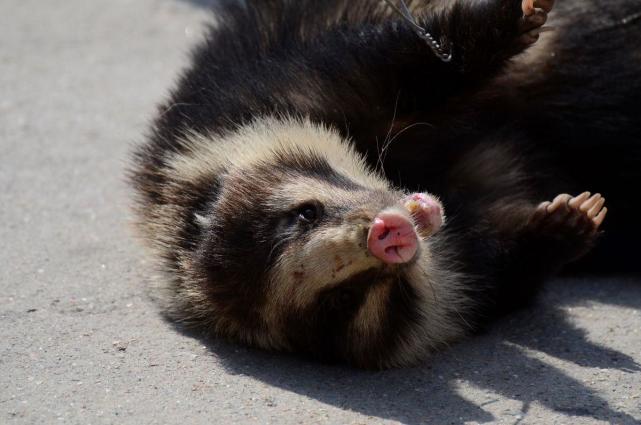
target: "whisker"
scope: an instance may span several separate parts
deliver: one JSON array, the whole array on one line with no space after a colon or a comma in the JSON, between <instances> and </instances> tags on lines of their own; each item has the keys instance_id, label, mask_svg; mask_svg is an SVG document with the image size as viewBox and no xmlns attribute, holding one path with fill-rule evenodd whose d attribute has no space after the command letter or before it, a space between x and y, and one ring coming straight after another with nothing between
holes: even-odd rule
<instances>
[{"instance_id":1,"label":"whisker","mask_svg":"<svg viewBox=\"0 0 641 425\"><path fill-rule=\"evenodd\" d=\"M386 141L381 151L383 155L382 161L384 161L387 155L387 152L392 143L400 136L407 131L413 128L418 126L425 125L431 127L435 126L431 124L426 122L418 122L409 125L405 127L394 135L393 137Z\"/></svg>"},{"instance_id":2,"label":"whisker","mask_svg":"<svg viewBox=\"0 0 641 425\"><path fill-rule=\"evenodd\" d=\"M386 146L389 146L388 142L392 134L392 130L393 130L397 115L398 109L398 105L400 98L400 90L399 90L396 97L394 109L392 119L387 133L383 142L383 148L379 151L378 138L377 139L377 145L378 161L377 166L380 165L380 172L385 176L384 166L384 162L385 156Z\"/></svg>"}]
</instances>

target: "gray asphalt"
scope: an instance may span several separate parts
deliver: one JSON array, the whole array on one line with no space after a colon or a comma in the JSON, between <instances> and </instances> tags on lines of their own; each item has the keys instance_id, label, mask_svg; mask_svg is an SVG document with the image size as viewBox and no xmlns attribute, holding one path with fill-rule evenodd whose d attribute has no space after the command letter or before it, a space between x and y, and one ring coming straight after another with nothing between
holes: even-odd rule
<instances>
[{"instance_id":1,"label":"gray asphalt","mask_svg":"<svg viewBox=\"0 0 641 425\"><path fill-rule=\"evenodd\" d=\"M203 1L133 0L44 2L40 0L0 0L0 367L0 423L141 424L272 423L276 424L453 423L640 423L641 414L641 279L632 277L572 278L551 282L536 306L502 322L485 334L460 343L417 368L373 373L328 366L212 341L205 341L180 333L162 320L146 288L152 271L128 226L128 191L122 175L131 144L141 140L149 119L186 59L186 50L198 40L207 17Z\"/></svg>"}]
</instances>

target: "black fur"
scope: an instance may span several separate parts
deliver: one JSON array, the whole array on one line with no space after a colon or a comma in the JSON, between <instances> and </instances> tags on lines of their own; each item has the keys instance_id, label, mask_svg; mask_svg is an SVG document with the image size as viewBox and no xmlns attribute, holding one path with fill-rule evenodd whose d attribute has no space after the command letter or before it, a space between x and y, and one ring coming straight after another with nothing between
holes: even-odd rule
<instances>
[{"instance_id":1,"label":"black fur","mask_svg":"<svg viewBox=\"0 0 641 425\"><path fill-rule=\"evenodd\" d=\"M638 271L636 244L641 236L636 216L641 207L638 194L641 172L641 19L624 19L641 11L636 0L560 1L553 15L557 17L556 39L528 64L516 57L521 0L433 2L415 11L421 23L444 44L453 46L453 63L442 63L405 23L370 0L257 0L248 4L227 3L216 11L217 20L204 43L194 51L192 67L186 71L157 117L148 143L137 150L132 178L143 206L173 204L161 188L171 183L164 170L167 152L186 152L183 136L192 131L225 135L262 116L303 116L332 127L351 139L373 168L382 167L390 181L409 190L427 190L440 196L450 220L434 251L453 256L444 260L457 265L469 277L467 292L475 302L474 308L462 313L461 321L476 324L528 302L542 281L582 254L593 241L579 238L557 226L535 226L530 223L537 204L564 192L599 191L607 197L610 211L600 249L582 265L598 269ZM210 180L183 187L180 199L187 214L179 224L179 248L192 253L205 281L212 300L246 327L262 326L255 314L266 296L259 285L271 255L278 221L266 221L254 199L234 199L231 209L242 209L244 214L230 222L217 221L203 234L190 213L212 209L226 183L213 174ZM324 294L313 312L297 312L290 317L295 349L325 358L349 358L340 343L346 321L333 310L346 299L357 304L363 294L356 283L348 297L337 289ZM336 173L320 158L286 158L260 172L274 181L299 174L319 178L338 187L357 189L348 177ZM391 317L400 322L412 320L411 303L403 307L408 294L397 288L390 297ZM251 175L233 181L235 186L252 185ZM394 140L383 156L379 151L391 134ZM337 310L348 317L354 310L342 307ZM260 195L262 188L252 186L246 190ZM169 255L169 262L176 265L180 258Z\"/></svg>"}]
</instances>

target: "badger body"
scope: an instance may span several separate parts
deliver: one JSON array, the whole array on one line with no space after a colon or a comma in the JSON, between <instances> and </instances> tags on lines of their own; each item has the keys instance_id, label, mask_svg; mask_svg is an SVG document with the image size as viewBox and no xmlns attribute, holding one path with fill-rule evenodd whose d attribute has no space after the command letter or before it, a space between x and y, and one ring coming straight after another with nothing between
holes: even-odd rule
<instances>
[{"instance_id":1,"label":"badger body","mask_svg":"<svg viewBox=\"0 0 641 425\"><path fill-rule=\"evenodd\" d=\"M452 46L453 62L442 63L404 22L382 5L372 0L230 2L219 7L205 41L195 50L192 62L156 118L146 143L135 151L131 179L136 192L137 226L163 268L163 308L171 319L216 335L263 348L303 353L321 359L377 368L411 364L531 299L544 279L590 251L606 212L600 195L554 196L589 189L603 191L619 217L610 240L623 252L635 234L628 226L640 201L628 198L626 186L641 181L640 160L641 130L639 105L641 58L636 5L630 0L608 2L609 15L577 1L566 1L558 8L557 31L525 54L553 1L537 0L533 6L545 9L523 19L524 1L508 0L409 3L413 14L443 45Z\"/></svg>"}]
</instances>

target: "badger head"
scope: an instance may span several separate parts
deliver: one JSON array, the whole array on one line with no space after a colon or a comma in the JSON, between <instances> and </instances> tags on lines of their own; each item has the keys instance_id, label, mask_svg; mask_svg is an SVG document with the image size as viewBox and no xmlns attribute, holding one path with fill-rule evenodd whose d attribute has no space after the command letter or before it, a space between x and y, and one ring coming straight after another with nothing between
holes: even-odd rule
<instances>
[{"instance_id":1,"label":"badger head","mask_svg":"<svg viewBox=\"0 0 641 425\"><path fill-rule=\"evenodd\" d=\"M151 215L166 222L151 231L163 234L159 248L171 262L170 310L175 318L203 325L218 335L265 348L300 352L331 361L345 361L362 367L379 368L414 363L432 350L460 335L462 295L456 274L441 264L443 242L438 232L443 222L443 208L436 198L428 194L409 194L396 189L366 166L362 158L333 131L305 121L267 119L240 129L229 137L191 135L186 143L188 149L169 158L166 172L172 184L165 185L166 199L176 199L166 210ZM182 220L181 232L171 223Z\"/></svg>"}]
</instances>

